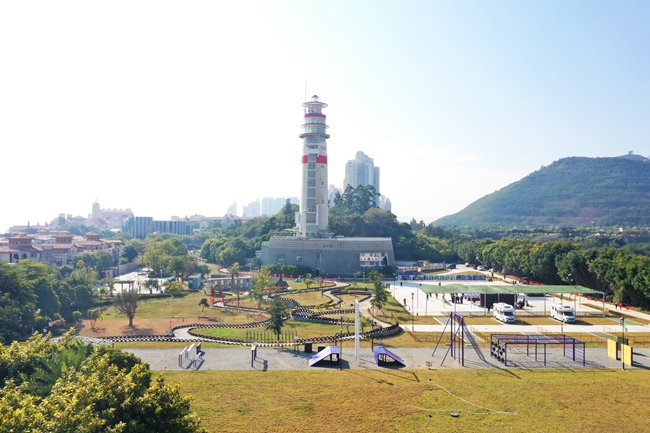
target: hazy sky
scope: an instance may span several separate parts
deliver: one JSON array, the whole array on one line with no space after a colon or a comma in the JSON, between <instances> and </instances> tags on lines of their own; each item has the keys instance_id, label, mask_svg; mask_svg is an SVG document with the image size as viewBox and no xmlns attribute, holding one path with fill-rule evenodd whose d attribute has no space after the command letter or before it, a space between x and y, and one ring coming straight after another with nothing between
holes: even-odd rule
<instances>
[{"instance_id":1,"label":"hazy sky","mask_svg":"<svg viewBox=\"0 0 650 433\"><path fill-rule=\"evenodd\" d=\"M329 183L342 187L345 163L362 150L381 168L381 193L389 197L398 219L434 221L558 159L570 156L619 156L631 150L647 157L650 153L650 2L644 1L489 1L205 1L177 2L132 0L104 2L0 1L0 176L1 180L0 232L12 225L50 221L60 213L87 216L96 198L103 208L131 208L136 215L164 218L196 214L219 216L236 200L239 214L246 203L265 196L300 196L300 128L307 76L307 95L317 94L330 106L326 110L331 137L328 141Z\"/></svg>"}]
</instances>

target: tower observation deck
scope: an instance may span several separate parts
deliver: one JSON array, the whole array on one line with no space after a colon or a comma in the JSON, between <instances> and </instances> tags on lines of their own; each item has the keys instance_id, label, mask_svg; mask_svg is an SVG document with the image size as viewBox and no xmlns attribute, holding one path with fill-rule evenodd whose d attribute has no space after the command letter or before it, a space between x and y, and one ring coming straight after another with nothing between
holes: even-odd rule
<instances>
[{"instance_id":1,"label":"tower observation deck","mask_svg":"<svg viewBox=\"0 0 650 433\"><path fill-rule=\"evenodd\" d=\"M328 182L327 159L327 139L331 136L327 133L326 116L321 111L329 105L319 101L319 96L314 95L309 102L303 103L304 113L304 121L301 127L303 132L298 136L303 140L302 163L302 182L300 210L296 216L297 232L298 237L317 237L321 234L327 232L328 222Z\"/></svg>"}]
</instances>

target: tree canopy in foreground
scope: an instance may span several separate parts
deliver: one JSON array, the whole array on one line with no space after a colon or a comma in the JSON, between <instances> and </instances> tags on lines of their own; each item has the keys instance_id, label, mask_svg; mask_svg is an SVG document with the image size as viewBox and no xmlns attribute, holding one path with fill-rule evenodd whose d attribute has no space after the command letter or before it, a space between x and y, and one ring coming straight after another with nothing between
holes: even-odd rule
<instances>
[{"instance_id":1,"label":"tree canopy in foreground","mask_svg":"<svg viewBox=\"0 0 650 433\"><path fill-rule=\"evenodd\" d=\"M162 375L152 381L152 374L147 365L132 355L123 353L116 349L97 347L64 337L60 342L53 343L35 334L29 341L0 347L0 379L4 385L0 392L0 425L5 432L80 432L84 433L105 432L117 433L144 432L164 432L185 433L206 432L199 426L200 420L190 409L190 398L181 396L178 388L166 385Z\"/></svg>"}]
</instances>

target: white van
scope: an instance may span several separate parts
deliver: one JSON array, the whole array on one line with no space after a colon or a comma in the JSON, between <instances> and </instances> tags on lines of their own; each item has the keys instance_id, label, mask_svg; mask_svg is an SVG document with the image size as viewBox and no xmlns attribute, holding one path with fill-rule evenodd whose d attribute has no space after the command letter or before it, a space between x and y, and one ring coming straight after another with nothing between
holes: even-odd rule
<instances>
[{"instance_id":1,"label":"white van","mask_svg":"<svg viewBox=\"0 0 650 433\"><path fill-rule=\"evenodd\" d=\"M505 323L516 323L515 311L514 307L506 303L493 303L493 317L497 320L501 321Z\"/></svg>"},{"instance_id":2,"label":"white van","mask_svg":"<svg viewBox=\"0 0 650 433\"><path fill-rule=\"evenodd\" d=\"M576 319L574 310L571 306L567 305L557 304L553 304L551 307L551 317L562 322L569 323L573 323Z\"/></svg>"}]
</instances>

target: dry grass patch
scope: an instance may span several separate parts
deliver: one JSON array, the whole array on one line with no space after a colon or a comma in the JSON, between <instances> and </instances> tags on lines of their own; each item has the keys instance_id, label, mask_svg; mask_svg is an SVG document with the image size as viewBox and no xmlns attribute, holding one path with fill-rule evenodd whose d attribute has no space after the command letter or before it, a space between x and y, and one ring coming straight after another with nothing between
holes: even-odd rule
<instances>
[{"instance_id":1,"label":"dry grass patch","mask_svg":"<svg viewBox=\"0 0 650 433\"><path fill-rule=\"evenodd\" d=\"M165 374L169 382L178 384L182 392L193 397L192 407L202 419L205 427L212 431L227 432L253 431L280 432L310 431L335 426L346 432L557 432L568 433L589 431L594 432L620 431L622 425L629 431L648 431L650 427L645 400L638 397L650 393L650 373L645 371L537 370L533 371L519 370L339 370L329 369L309 371L198 371L194 372L172 371ZM437 384L470 403L501 411L514 412L518 415L488 414L484 409L465 403L442 390ZM457 419L449 416L451 411L461 413ZM606 410L608 416L602 416L602 410ZM588 408L600 408L595 412Z\"/></svg>"},{"instance_id":2,"label":"dry grass patch","mask_svg":"<svg viewBox=\"0 0 650 433\"><path fill-rule=\"evenodd\" d=\"M302 305L317 305L322 304L327 302L331 299L323 295L319 290L318 292L292 293L293 294L281 295L285 298L293 299Z\"/></svg>"},{"instance_id":3,"label":"dry grass patch","mask_svg":"<svg viewBox=\"0 0 650 433\"><path fill-rule=\"evenodd\" d=\"M548 317L539 317L517 316L517 322L521 324L534 325L540 326L549 325L557 325L560 323L555 320Z\"/></svg>"},{"instance_id":4,"label":"dry grass patch","mask_svg":"<svg viewBox=\"0 0 650 433\"><path fill-rule=\"evenodd\" d=\"M503 325L503 323L498 321L491 317L464 317L464 320L467 325Z\"/></svg>"},{"instance_id":5,"label":"dry grass patch","mask_svg":"<svg viewBox=\"0 0 650 433\"><path fill-rule=\"evenodd\" d=\"M139 306L134 319L132 328L128 326L128 320L126 316L116 311L113 307L109 307L103 314L103 320L96 322L94 330L90 326L90 321L82 320L75 325L78 336L101 337L119 335L152 335L168 333L172 327L190 323L206 323L206 319L199 319L198 314L186 317L182 317L175 314L170 327L169 308L169 301L167 301L167 316L159 317L161 312L148 305ZM238 312L236 307L227 310L219 309L206 309L204 315L211 317L217 317L219 323L237 324L253 322L268 319L269 315L263 314L262 319L258 315L245 312Z\"/></svg>"},{"instance_id":6,"label":"dry grass patch","mask_svg":"<svg viewBox=\"0 0 650 433\"><path fill-rule=\"evenodd\" d=\"M585 317L581 316L577 318L575 323L581 325L598 325L613 326L618 325L618 321L610 318L604 317ZM555 322L558 323L560 322Z\"/></svg>"}]
</instances>

